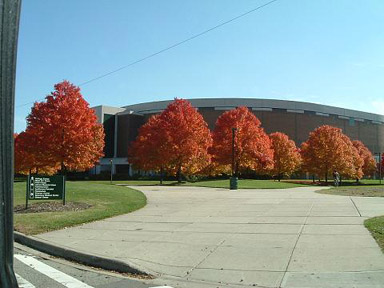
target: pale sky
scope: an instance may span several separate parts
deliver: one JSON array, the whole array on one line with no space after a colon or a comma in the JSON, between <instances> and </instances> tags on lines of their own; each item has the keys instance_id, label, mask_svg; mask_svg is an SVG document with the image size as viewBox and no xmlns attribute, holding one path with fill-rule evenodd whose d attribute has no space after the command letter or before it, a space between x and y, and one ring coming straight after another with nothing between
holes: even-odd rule
<instances>
[{"instance_id":1,"label":"pale sky","mask_svg":"<svg viewBox=\"0 0 384 288\"><path fill-rule=\"evenodd\" d=\"M92 105L123 106L136 103L181 98L264 98L312 102L375 113L384 114L384 0L279 0L267 6L166 52L81 87L83 96ZM15 131L19 132L25 129L25 118L30 111L33 101L41 100L53 90L53 85L65 79L77 85L154 53L268 2L258 0L82 0L24 0L22 4L18 54L15 123Z\"/></svg>"}]
</instances>

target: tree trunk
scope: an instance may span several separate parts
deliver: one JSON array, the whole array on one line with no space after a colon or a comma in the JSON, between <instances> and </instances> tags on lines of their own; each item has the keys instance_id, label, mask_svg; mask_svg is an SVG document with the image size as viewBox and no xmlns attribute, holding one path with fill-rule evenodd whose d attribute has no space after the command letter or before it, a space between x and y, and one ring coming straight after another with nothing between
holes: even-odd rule
<instances>
[{"instance_id":1,"label":"tree trunk","mask_svg":"<svg viewBox=\"0 0 384 288\"><path fill-rule=\"evenodd\" d=\"M182 181L181 169L181 165L179 165L177 173L178 183L181 183Z\"/></svg>"},{"instance_id":2,"label":"tree trunk","mask_svg":"<svg viewBox=\"0 0 384 288\"><path fill-rule=\"evenodd\" d=\"M160 185L164 184L163 183L163 166L161 166L160 175Z\"/></svg>"},{"instance_id":3,"label":"tree trunk","mask_svg":"<svg viewBox=\"0 0 384 288\"><path fill-rule=\"evenodd\" d=\"M325 173L325 181L327 185L328 182L328 173Z\"/></svg>"},{"instance_id":4,"label":"tree trunk","mask_svg":"<svg viewBox=\"0 0 384 288\"><path fill-rule=\"evenodd\" d=\"M66 171L67 173L66 168L66 167L63 161L61 163L61 169L60 173L65 176L66 176Z\"/></svg>"}]
</instances>

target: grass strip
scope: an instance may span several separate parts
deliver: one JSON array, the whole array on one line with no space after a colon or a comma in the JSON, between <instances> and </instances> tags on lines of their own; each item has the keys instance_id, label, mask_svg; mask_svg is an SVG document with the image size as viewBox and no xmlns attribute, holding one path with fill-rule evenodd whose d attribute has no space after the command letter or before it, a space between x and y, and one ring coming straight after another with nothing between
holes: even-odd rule
<instances>
[{"instance_id":1,"label":"grass strip","mask_svg":"<svg viewBox=\"0 0 384 288\"><path fill-rule=\"evenodd\" d=\"M92 207L84 210L76 211L44 212L38 213L14 214L14 226L15 230L28 235L32 235L73 226L131 212L146 206L146 197L142 192L132 189L126 187L122 187L101 182L89 181L76 181L78 182L67 181L66 190L66 196L67 202L87 203ZM25 204L26 186L26 182L16 182L14 185L14 206ZM30 201L30 203L43 202L42 201Z\"/></svg>"},{"instance_id":2,"label":"grass strip","mask_svg":"<svg viewBox=\"0 0 384 288\"><path fill-rule=\"evenodd\" d=\"M350 196L372 197L384 197L384 186L382 185L370 185L366 186L349 186L343 187L343 186L335 188L329 189L325 189L317 191L318 193L325 194L335 195Z\"/></svg>"},{"instance_id":3,"label":"grass strip","mask_svg":"<svg viewBox=\"0 0 384 288\"><path fill-rule=\"evenodd\" d=\"M379 217L375 217L365 220L364 224L367 229L369 230L371 234L377 242L378 244L381 248L383 253L384 253L384 216L377 216Z\"/></svg>"}]
</instances>

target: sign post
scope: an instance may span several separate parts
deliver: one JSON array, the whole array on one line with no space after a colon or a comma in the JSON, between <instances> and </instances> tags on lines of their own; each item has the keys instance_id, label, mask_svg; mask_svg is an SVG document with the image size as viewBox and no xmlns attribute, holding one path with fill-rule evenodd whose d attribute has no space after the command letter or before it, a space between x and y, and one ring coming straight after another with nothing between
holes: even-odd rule
<instances>
[{"instance_id":1,"label":"sign post","mask_svg":"<svg viewBox=\"0 0 384 288\"><path fill-rule=\"evenodd\" d=\"M63 200L63 204L65 207L66 203L66 177L64 174L62 177L63 184L62 186L63 188L63 192L62 192L63 194L63 198L62 196Z\"/></svg>"},{"instance_id":2,"label":"sign post","mask_svg":"<svg viewBox=\"0 0 384 288\"><path fill-rule=\"evenodd\" d=\"M65 205L65 176L61 175L50 176L32 175L28 176L27 186L26 205L26 210L28 207L28 200L63 200L63 205Z\"/></svg>"}]
</instances>

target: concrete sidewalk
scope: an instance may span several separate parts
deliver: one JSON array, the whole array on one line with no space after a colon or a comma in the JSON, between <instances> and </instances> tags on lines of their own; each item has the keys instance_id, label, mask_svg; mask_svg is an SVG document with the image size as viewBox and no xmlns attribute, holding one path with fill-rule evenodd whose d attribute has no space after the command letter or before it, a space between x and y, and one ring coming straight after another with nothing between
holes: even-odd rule
<instances>
[{"instance_id":1,"label":"concrete sidewalk","mask_svg":"<svg viewBox=\"0 0 384 288\"><path fill-rule=\"evenodd\" d=\"M133 213L58 231L42 234L36 237L52 243L82 252L129 262L168 281L167 284L176 287L232 287L236 286L289 287L384 287L384 255L368 231L363 225L365 219L372 216L384 214L384 198L368 198L325 195L314 193L317 188L309 187L278 190L242 190L232 191L221 189L190 187L132 187L144 192L148 198L148 206Z\"/></svg>"}]
</instances>

